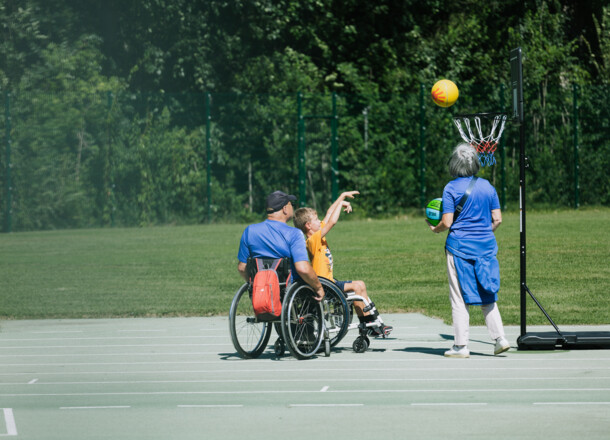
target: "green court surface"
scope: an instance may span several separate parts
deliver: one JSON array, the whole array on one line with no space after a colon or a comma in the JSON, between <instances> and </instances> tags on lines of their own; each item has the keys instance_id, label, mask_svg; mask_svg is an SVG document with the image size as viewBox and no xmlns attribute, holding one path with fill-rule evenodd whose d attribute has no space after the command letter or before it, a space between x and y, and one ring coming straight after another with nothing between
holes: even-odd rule
<instances>
[{"instance_id":1,"label":"green court surface","mask_svg":"<svg viewBox=\"0 0 610 440\"><path fill-rule=\"evenodd\" d=\"M516 351L517 326L505 329L514 348L494 358L492 344L484 326L471 328L471 359L446 359L442 353L452 345L452 329L440 321L417 314L384 315L385 321L396 328L389 339L373 341L368 352L356 355L350 347L356 335L352 330L331 355L300 362L289 356L276 358L271 347L257 360L243 360L237 357L229 336L228 317L141 319L9 321L0 323L0 437L23 439L258 439L364 438L393 439L541 439L608 439L610 430L610 350L529 352ZM579 328L610 330L610 326Z\"/></svg>"}]
</instances>

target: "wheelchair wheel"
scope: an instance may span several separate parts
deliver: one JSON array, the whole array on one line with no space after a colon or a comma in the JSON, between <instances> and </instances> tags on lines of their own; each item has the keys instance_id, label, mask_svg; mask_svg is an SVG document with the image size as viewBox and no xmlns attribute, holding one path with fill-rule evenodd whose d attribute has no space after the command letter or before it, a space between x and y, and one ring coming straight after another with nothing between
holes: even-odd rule
<instances>
[{"instance_id":1,"label":"wheelchair wheel","mask_svg":"<svg viewBox=\"0 0 610 440\"><path fill-rule=\"evenodd\" d=\"M234 347L242 357L247 359L259 357L261 353L265 350L271 334L271 322L259 322L255 316L249 292L249 286L246 282L237 292L232 302L229 315L229 323L231 336Z\"/></svg>"},{"instance_id":2,"label":"wheelchair wheel","mask_svg":"<svg viewBox=\"0 0 610 440\"><path fill-rule=\"evenodd\" d=\"M313 290L306 284L301 282L297 282L290 287L285 296L282 311L282 327L283 337L289 351L298 359L306 359L315 355L320 347L324 336L324 321L321 303L315 300Z\"/></svg>"},{"instance_id":3,"label":"wheelchair wheel","mask_svg":"<svg viewBox=\"0 0 610 440\"><path fill-rule=\"evenodd\" d=\"M274 346L274 352L276 356L277 357L281 357L284 355L285 351L285 344L282 338L280 337L275 341Z\"/></svg>"},{"instance_id":4,"label":"wheelchair wheel","mask_svg":"<svg viewBox=\"0 0 610 440\"><path fill-rule=\"evenodd\" d=\"M362 353L366 352L370 344L370 340L365 336L358 336L352 345L354 352L358 353Z\"/></svg>"},{"instance_id":5,"label":"wheelchair wheel","mask_svg":"<svg viewBox=\"0 0 610 440\"><path fill-rule=\"evenodd\" d=\"M325 324L330 336L330 344L333 348L347 333L350 320L349 313L349 308L345 296L335 283L325 278L320 277L320 281L324 289L325 295L323 302Z\"/></svg>"}]
</instances>

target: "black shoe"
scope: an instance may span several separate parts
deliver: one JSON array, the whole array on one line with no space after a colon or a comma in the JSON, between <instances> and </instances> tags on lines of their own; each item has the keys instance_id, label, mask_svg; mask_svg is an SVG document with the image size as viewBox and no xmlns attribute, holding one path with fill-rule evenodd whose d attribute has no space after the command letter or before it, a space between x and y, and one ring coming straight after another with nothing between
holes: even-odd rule
<instances>
[{"instance_id":1,"label":"black shoe","mask_svg":"<svg viewBox=\"0 0 610 440\"><path fill-rule=\"evenodd\" d=\"M370 329L370 335L376 338L381 337L385 338L390 334L394 327L386 325L380 325L382 326L378 326L372 327Z\"/></svg>"}]
</instances>

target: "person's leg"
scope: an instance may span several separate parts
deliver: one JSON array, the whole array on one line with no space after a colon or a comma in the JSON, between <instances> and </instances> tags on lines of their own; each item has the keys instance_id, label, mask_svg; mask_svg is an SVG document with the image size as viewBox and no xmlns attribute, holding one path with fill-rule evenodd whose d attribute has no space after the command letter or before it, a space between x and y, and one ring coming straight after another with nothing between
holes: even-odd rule
<instances>
[{"instance_id":1,"label":"person's leg","mask_svg":"<svg viewBox=\"0 0 610 440\"><path fill-rule=\"evenodd\" d=\"M500 313L496 303L493 303L481 306L481 307L485 320L487 328L492 339L496 340L501 337L505 337L503 325Z\"/></svg>"},{"instance_id":2,"label":"person's leg","mask_svg":"<svg viewBox=\"0 0 610 440\"><path fill-rule=\"evenodd\" d=\"M367 300L367 302L370 302L366 289L365 282L357 280L358 281L350 281L345 283L344 288L345 292L353 291L355 295L359 296ZM370 315L370 311L364 311L365 306L363 301L354 301L353 303L356 314L360 317L362 317Z\"/></svg>"},{"instance_id":3,"label":"person's leg","mask_svg":"<svg viewBox=\"0 0 610 440\"><path fill-rule=\"evenodd\" d=\"M469 337L469 310L463 299L455 267L454 258L452 254L446 251L447 261L447 271L449 283L450 299L452 311L452 315L454 334L454 344L459 347L468 345Z\"/></svg>"},{"instance_id":4,"label":"person's leg","mask_svg":"<svg viewBox=\"0 0 610 440\"><path fill-rule=\"evenodd\" d=\"M345 283L344 291L353 291L355 295L359 296L367 301L366 303L373 306L372 310L364 310L366 306L364 301L353 301L354 309L355 309L361 323L373 323L377 322L377 324L369 327L370 334L375 337L386 336L393 330L393 326L386 325L380 317L378 312L374 306L367 293L366 286L363 281L358 280Z\"/></svg>"},{"instance_id":5,"label":"person's leg","mask_svg":"<svg viewBox=\"0 0 610 440\"><path fill-rule=\"evenodd\" d=\"M506 341L502 320L497 303L493 303L481 306L481 307L485 320L487 328L491 337L496 343L494 349L494 354L497 355L506 351L511 347L507 340Z\"/></svg>"}]
</instances>

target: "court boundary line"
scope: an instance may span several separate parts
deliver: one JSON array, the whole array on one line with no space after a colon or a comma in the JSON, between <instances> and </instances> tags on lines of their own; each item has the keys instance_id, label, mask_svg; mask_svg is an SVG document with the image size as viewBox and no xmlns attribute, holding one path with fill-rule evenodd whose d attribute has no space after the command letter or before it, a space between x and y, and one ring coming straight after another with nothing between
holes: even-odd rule
<instances>
[{"instance_id":1,"label":"court boundary line","mask_svg":"<svg viewBox=\"0 0 610 440\"><path fill-rule=\"evenodd\" d=\"M154 395L242 395L265 394L316 394L321 392L318 390L254 390L248 391L242 390L240 391L158 391L136 392L60 393L1 393L0 397L56 397L79 396L131 396ZM401 393L407 394L430 393L501 393L564 392L609 392L610 388L521 388L517 389L487 388L479 388L471 389L383 389L341 390L326 391L327 394L347 394L370 393L390 393L394 394Z\"/></svg>"},{"instance_id":2,"label":"court boundary line","mask_svg":"<svg viewBox=\"0 0 610 440\"><path fill-rule=\"evenodd\" d=\"M2 408L7 432L6 434L0 434L0 437L13 436L17 436L18 434L16 423L14 416L13 409L11 408Z\"/></svg>"}]
</instances>

